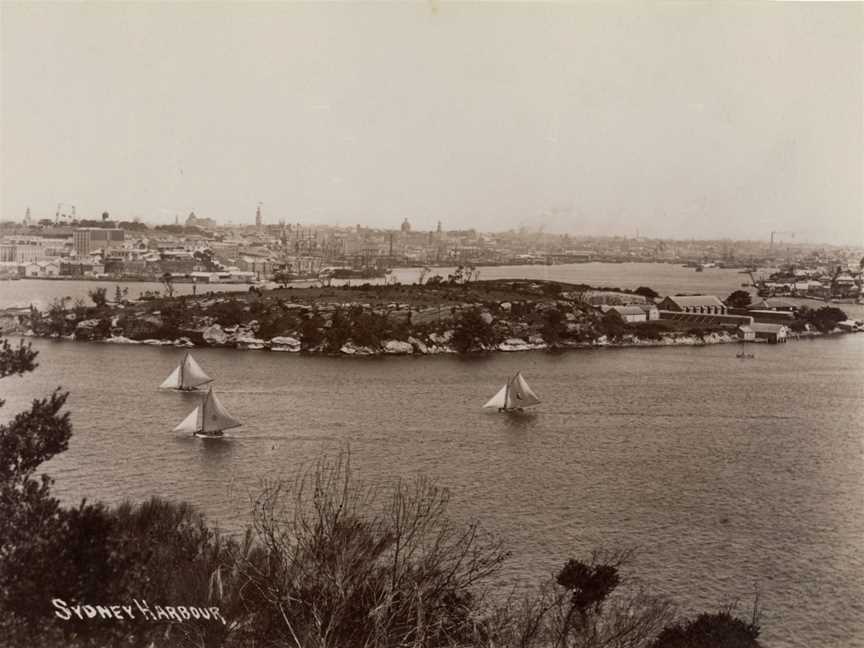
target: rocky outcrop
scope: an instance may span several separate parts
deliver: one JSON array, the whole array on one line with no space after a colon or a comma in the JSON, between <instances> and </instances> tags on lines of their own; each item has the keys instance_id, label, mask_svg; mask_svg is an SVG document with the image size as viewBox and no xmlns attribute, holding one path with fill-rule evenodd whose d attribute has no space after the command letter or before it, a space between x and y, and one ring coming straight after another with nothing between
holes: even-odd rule
<instances>
[{"instance_id":1,"label":"rocky outcrop","mask_svg":"<svg viewBox=\"0 0 864 648\"><path fill-rule=\"evenodd\" d=\"M99 320L91 319L78 322L75 328L74 334L74 338L78 340L93 340L95 337L97 328L100 324Z\"/></svg>"},{"instance_id":2,"label":"rocky outcrop","mask_svg":"<svg viewBox=\"0 0 864 648\"><path fill-rule=\"evenodd\" d=\"M299 352L301 349L301 341L293 337L285 336L278 336L270 339L270 347L271 351L284 352Z\"/></svg>"},{"instance_id":3,"label":"rocky outcrop","mask_svg":"<svg viewBox=\"0 0 864 648\"><path fill-rule=\"evenodd\" d=\"M426 344L422 341L414 337L409 337L408 341L412 346L415 352L421 354L426 354L430 352Z\"/></svg>"},{"instance_id":4,"label":"rocky outcrop","mask_svg":"<svg viewBox=\"0 0 864 648\"><path fill-rule=\"evenodd\" d=\"M211 346L225 346L229 341L229 337L219 324L214 324L204 329L202 333L202 337L207 344Z\"/></svg>"},{"instance_id":5,"label":"rocky outcrop","mask_svg":"<svg viewBox=\"0 0 864 648\"><path fill-rule=\"evenodd\" d=\"M264 350L269 347L269 343L265 340L260 339L250 336L242 336L235 339L236 348L243 350Z\"/></svg>"},{"instance_id":6,"label":"rocky outcrop","mask_svg":"<svg viewBox=\"0 0 864 648\"><path fill-rule=\"evenodd\" d=\"M389 340L383 344L383 352L386 354L399 354L404 355L413 353L414 349L412 343L395 340Z\"/></svg>"},{"instance_id":7,"label":"rocky outcrop","mask_svg":"<svg viewBox=\"0 0 864 648\"><path fill-rule=\"evenodd\" d=\"M347 355L366 356L375 355L374 351L368 347L356 345L352 342L348 342L340 348L340 352Z\"/></svg>"}]
</instances>

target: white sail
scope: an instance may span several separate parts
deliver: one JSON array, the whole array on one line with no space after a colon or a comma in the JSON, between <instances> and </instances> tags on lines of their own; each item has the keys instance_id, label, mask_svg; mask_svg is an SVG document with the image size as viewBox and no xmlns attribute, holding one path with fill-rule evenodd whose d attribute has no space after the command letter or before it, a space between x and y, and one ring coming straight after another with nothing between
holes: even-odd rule
<instances>
[{"instance_id":1,"label":"white sail","mask_svg":"<svg viewBox=\"0 0 864 648\"><path fill-rule=\"evenodd\" d=\"M495 407L493 408L504 408L506 405L506 396L507 386L506 384L482 407L487 408Z\"/></svg>"},{"instance_id":2,"label":"white sail","mask_svg":"<svg viewBox=\"0 0 864 648\"><path fill-rule=\"evenodd\" d=\"M228 413L214 394L211 387L202 406L203 413L200 427L198 431L206 433L212 433L241 426L242 424Z\"/></svg>"},{"instance_id":3,"label":"white sail","mask_svg":"<svg viewBox=\"0 0 864 648\"><path fill-rule=\"evenodd\" d=\"M190 389L213 381L213 379L209 377L191 355L187 351L182 367L182 382L181 387L185 389Z\"/></svg>"},{"instance_id":4,"label":"white sail","mask_svg":"<svg viewBox=\"0 0 864 648\"><path fill-rule=\"evenodd\" d=\"M194 433L198 431L199 427L199 416L201 407L197 406L193 410L178 426L174 428L174 432L183 432Z\"/></svg>"},{"instance_id":5,"label":"white sail","mask_svg":"<svg viewBox=\"0 0 864 648\"><path fill-rule=\"evenodd\" d=\"M174 369L174 370L168 377L160 386L160 389L179 389L181 385L180 378L181 367L179 366Z\"/></svg>"},{"instance_id":6,"label":"white sail","mask_svg":"<svg viewBox=\"0 0 864 648\"><path fill-rule=\"evenodd\" d=\"M537 396L531 389L520 373L517 373L511 380L509 384L509 389L507 392L507 408L519 408L531 406L539 404L540 400Z\"/></svg>"}]
</instances>

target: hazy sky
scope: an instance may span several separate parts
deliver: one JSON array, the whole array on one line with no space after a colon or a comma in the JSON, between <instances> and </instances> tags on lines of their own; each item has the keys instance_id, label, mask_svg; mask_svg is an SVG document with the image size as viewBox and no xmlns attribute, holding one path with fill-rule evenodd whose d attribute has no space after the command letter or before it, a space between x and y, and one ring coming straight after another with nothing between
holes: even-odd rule
<instances>
[{"instance_id":1,"label":"hazy sky","mask_svg":"<svg viewBox=\"0 0 864 648\"><path fill-rule=\"evenodd\" d=\"M221 4L19 4L2 2L2 74L1 81L2 219L20 219L29 205L36 217L53 217L58 202L75 204L79 216L96 217L106 209L114 216L172 223L175 212L251 223L259 200L266 220L396 227L407 216L416 230L435 227L498 230L524 225L574 233L685 237L768 238L771 230L794 231L796 240L863 244L864 236L864 4L671 3L667 4Z\"/></svg>"}]
</instances>

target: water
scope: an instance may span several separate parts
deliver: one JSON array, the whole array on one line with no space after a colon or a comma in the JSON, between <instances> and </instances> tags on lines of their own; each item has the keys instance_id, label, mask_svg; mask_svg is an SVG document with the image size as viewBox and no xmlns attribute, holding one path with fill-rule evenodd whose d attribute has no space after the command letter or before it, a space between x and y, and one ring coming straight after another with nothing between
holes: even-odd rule
<instances>
[{"instance_id":1,"label":"water","mask_svg":"<svg viewBox=\"0 0 864 648\"><path fill-rule=\"evenodd\" d=\"M750 602L754 586L760 588L766 646L818 648L864 646L864 334L755 347L756 360L738 360L733 346L501 354L475 359L451 357L334 358L211 349L195 350L195 356L216 382L224 406L245 423L233 439L217 442L195 440L169 431L192 409L199 396L155 390L182 357L180 350L36 340L41 367L32 375L3 379L6 417L58 384L73 390L69 401L75 432L68 451L46 465L56 479L55 492L70 505L85 497L113 502L159 495L193 502L225 530L236 533L248 520L249 498L264 477L288 475L322 455L350 447L357 476L374 482L425 473L453 491L456 518L477 520L505 538L514 555L504 576L511 583L535 582L572 557L584 557L593 547L639 546L635 569L654 591L672 596L689 611L713 610L735 598ZM545 401L535 414L516 420L479 407L518 369Z\"/></svg>"},{"instance_id":2,"label":"water","mask_svg":"<svg viewBox=\"0 0 864 648\"><path fill-rule=\"evenodd\" d=\"M146 291L165 293L165 286L159 282L128 282L85 280L22 279L17 281L0 281L0 310L7 308L25 308L31 304L42 310L47 309L54 300L67 297L73 300L82 299L87 304L93 306L88 292L105 287L109 301L114 299L116 286L129 290L125 298L133 301ZM248 291L248 286L241 284L202 284L197 286L197 293L235 291ZM179 295L193 294L193 283L175 283L174 294Z\"/></svg>"}]
</instances>

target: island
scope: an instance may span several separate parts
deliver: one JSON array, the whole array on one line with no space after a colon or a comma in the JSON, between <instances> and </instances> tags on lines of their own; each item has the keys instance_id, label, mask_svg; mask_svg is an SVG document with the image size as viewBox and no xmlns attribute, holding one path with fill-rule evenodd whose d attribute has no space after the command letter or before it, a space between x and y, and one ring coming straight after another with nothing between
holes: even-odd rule
<instances>
[{"instance_id":1,"label":"island","mask_svg":"<svg viewBox=\"0 0 864 648\"><path fill-rule=\"evenodd\" d=\"M658 302L659 294L645 286L632 290L535 280L444 281L436 278L423 284L291 287L263 290L254 286L247 291L178 296L149 294L137 301L124 300L119 290L115 301L108 301L105 288L90 291L92 304L57 299L45 312L34 308L5 312L0 320L3 333L113 343L216 347L361 356L458 353L628 346L667 346L766 341L783 342L788 338L862 329L861 323L849 322L844 311L828 306L815 310L802 307L793 313L762 309L748 310L737 291L724 302L713 296L673 296Z\"/></svg>"}]
</instances>

